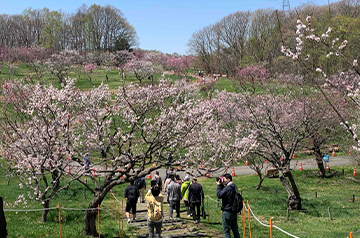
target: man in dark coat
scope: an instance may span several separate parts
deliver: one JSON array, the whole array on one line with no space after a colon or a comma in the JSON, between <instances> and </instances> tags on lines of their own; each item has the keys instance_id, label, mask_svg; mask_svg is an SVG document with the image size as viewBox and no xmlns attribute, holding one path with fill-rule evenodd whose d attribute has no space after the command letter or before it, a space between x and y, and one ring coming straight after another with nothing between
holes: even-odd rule
<instances>
[{"instance_id":1,"label":"man in dark coat","mask_svg":"<svg viewBox=\"0 0 360 238\"><path fill-rule=\"evenodd\" d=\"M200 223L200 210L201 202L204 201L204 195L203 190L201 184L198 183L196 178L193 178L192 182L193 183L189 186L188 191L189 189L188 198L190 205L191 212L193 216L194 223ZM196 208L196 213L195 211Z\"/></svg>"},{"instance_id":2,"label":"man in dark coat","mask_svg":"<svg viewBox=\"0 0 360 238\"><path fill-rule=\"evenodd\" d=\"M221 206L222 214L222 222L224 234L224 238L231 238L230 231L231 229L235 238L240 238L237 222L237 213L233 212L232 211L232 205L234 201L235 197L236 187L234 183L232 181L232 177L229 173L224 175L224 180L220 179L216 181L217 185L217 197L222 200L222 208Z\"/></svg>"}]
</instances>

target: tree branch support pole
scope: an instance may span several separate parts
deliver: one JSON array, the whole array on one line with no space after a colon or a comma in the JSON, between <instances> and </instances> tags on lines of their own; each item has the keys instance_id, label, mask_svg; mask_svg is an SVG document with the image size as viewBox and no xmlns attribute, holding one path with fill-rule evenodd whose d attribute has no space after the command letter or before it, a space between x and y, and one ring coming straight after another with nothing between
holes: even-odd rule
<instances>
[{"instance_id":1,"label":"tree branch support pole","mask_svg":"<svg viewBox=\"0 0 360 238\"><path fill-rule=\"evenodd\" d=\"M270 238L274 237L272 235L272 220L270 217Z\"/></svg>"}]
</instances>

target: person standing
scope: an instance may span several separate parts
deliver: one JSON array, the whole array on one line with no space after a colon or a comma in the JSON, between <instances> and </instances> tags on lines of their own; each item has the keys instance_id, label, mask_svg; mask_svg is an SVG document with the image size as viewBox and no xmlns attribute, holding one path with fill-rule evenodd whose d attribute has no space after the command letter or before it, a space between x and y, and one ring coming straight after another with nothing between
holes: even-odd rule
<instances>
[{"instance_id":1,"label":"person standing","mask_svg":"<svg viewBox=\"0 0 360 238\"><path fill-rule=\"evenodd\" d=\"M175 177L176 174L173 168L174 167L170 167L166 174L164 184L164 192L167 191L167 188L171 181L171 177L170 179L171 176Z\"/></svg>"},{"instance_id":2,"label":"person standing","mask_svg":"<svg viewBox=\"0 0 360 238\"><path fill-rule=\"evenodd\" d=\"M88 172L90 165L90 161L89 154L87 151L84 156L84 167L85 173L89 173Z\"/></svg>"},{"instance_id":3,"label":"person standing","mask_svg":"<svg viewBox=\"0 0 360 238\"><path fill-rule=\"evenodd\" d=\"M142 177L140 178L135 181L135 185L138 189L140 194L140 201L138 202L145 203L145 196L146 184L145 177Z\"/></svg>"},{"instance_id":4,"label":"person standing","mask_svg":"<svg viewBox=\"0 0 360 238\"><path fill-rule=\"evenodd\" d=\"M157 186L161 189L159 190L162 190L162 180L159 174L159 171L155 171L155 175L152 180L156 181Z\"/></svg>"},{"instance_id":5,"label":"person standing","mask_svg":"<svg viewBox=\"0 0 360 238\"><path fill-rule=\"evenodd\" d=\"M200 223L200 210L201 202L204 201L204 195L203 190L201 184L198 183L196 178L193 178L192 183L189 187L189 192L188 197L190 205L191 211L191 212L193 216L194 223ZM196 209L196 213L195 211Z\"/></svg>"},{"instance_id":6,"label":"person standing","mask_svg":"<svg viewBox=\"0 0 360 238\"><path fill-rule=\"evenodd\" d=\"M176 210L177 215L176 218L180 218L180 201L182 198L180 185L179 184L175 182L175 178L174 176L170 176L171 181L167 188L167 200L170 206L169 211L169 219L172 220L173 214L173 210Z\"/></svg>"},{"instance_id":7,"label":"person standing","mask_svg":"<svg viewBox=\"0 0 360 238\"><path fill-rule=\"evenodd\" d=\"M181 186L181 192L184 202L185 207L187 212L187 217L189 217L191 216L190 205L188 198L189 191L188 189L190 185L190 178L187 176L185 176L184 181Z\"/></svg>"},{"instance_id":8,"label":"person standing","mask_svg":"<svg viewBox=\"0 0 360 238\"><path fill-rule=\"evenodd\" d=\"M161 232L163 217L163 202L164 198L160 192L162 190L156 185L151 187L151 188L148 192L145 197L145 199L147 203L147 215L148 217L147 222L149 233L149 238L155 237L154 236L154 227L156 232L157 237L161 238Z\"/></svg>"},{"instance_id":9,"label":"person standing","mask_svg":"<svg viewBox=\"0 0 360 238\"><path fill-rule=\"evenodd\" d=\"M126 206L125 210L127 219L128 224L129 223L131 222L130 217L130 211L132 212L133 216L133 220L135 223L136 219L136 207L137 201L140 196L140 194L138 189L135 185L134 187L134 182L135 181L131 180L128 187L125 190Z\"/></svg>"},{"instance_id":10,"label":"person standing","mask_svg":"<svg viewBox=\"0 0 360 238\"><path fill-rule=\"evenodd\" d=\"M231 230L235 238L240 238L237 221L237 213L233 212L232 209L232 205L234 201L235 197L236 189L237 189L235 185L232 181L232 177L230 174L227 174L223 175L224 179L219 179L216 181L217 185L217 197L222 200L222 208L221 206L222 214L222 221L224 236L224 238L231 238L230 232Z\"/></svg>"}]
</instances>

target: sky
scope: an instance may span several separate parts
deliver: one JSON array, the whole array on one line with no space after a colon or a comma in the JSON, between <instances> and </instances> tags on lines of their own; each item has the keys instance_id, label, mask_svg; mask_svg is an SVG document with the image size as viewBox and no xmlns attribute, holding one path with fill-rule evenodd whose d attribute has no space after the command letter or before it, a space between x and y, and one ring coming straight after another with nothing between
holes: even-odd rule
<instances>
[{"instance_id":1,"label":"sky","mask_svg":"<svg viewBox=\"0 0 360 238\"><path fill-rule=\"evenodd\" d=\"M108 4L113 6L119 9L130 24L133 25L139 38L140 48L148 50L157 50L166 53L171 53L187 54L188 50L187 43L194 32L217 22L224 17L237 11L244 11L269 8L281 10L283 0L109 0L105 1L65 0L52 1L46 0L34 0L30 1L22 0L0 0L0 14L21 14L23 10L28 8L37 9L48 8L52 11L61 11L67 13L75 13L80 6L85 4L89 7L94 4L104 6ZM289 0L290 8L293 8L308 2L307 0ZM317 5L323 5L337 1L331 0L308 1Z\"/></svg>"}]
</instances>

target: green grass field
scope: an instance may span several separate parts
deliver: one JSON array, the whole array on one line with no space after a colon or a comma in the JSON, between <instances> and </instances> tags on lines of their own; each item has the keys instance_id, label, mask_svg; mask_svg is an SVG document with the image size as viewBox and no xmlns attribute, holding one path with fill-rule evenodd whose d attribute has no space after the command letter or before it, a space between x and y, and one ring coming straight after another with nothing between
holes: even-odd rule
<instances>
[{"instance_id":1,"label":"green grass field","mask_svg":"<svg viewBox=\"0 0 360 238\"><path fill-rule=\"evenodd\" d=\"M312 170L294 171L294 175L301 194L304 212L291 211L287 222L286 192L283 188L278 179L265 179L261 190L253 189L257 183L258 176L238 176L234 178L235 183L242 192L244 199L249 202L254 215L264 224L268 224L271 217L276 226L298 237L307 238L315 237L334 238L347 237L350 231L354 232L353 237L360 237L355 231L359 230L358 226L360 206L359 179L352 176L352 167L332 167L332 171L345 169L345 176L334 177L327 179L319 179L316 175L316 171ZM48 222L41 224L41 211L9 211L5 212L9 237L59 237L59 209L52 209L48 215ZM55 207L60 202L61 208L61 227L62 237L85 237L81 234L83 213L91 199L91 194L75 182L72 187L62 192L51 202L50 207ZM200 179L199 182L203 185L205 194L210 197L205 199L205 208L210 212L209 221L203 220L200 226L209 233L213 230L222 231L220 206L217 207L215 179ZM114 218L114 211L109 210L121 205L108 195L101 206L100 221L101 234L105 237L119 237L119 220ZM8 186L3 169L1 169L0 181L1 195L6 203L12 204L18 195L26 192L26 188L20 189L16 178L11 179ZM268 228L262 225L251 215L251 225L252 237L270 237ZM29 201L26 207L20 206L11 209L23 210L40 209L42 205L33 201ZM122 237L134 237L135 231L128 227L124 221L124 232ZM122 200L125 185L113 188L113 193ZM274 228L273 228L273 237L290 237ZM248 220L246 211L246 237L249 237ZM330 208L332 220L329 219L328 208ZM242 227L241 217L239 217L239 226ZM356 198L353 203L353 194Z\"/></svg>"}]
</instances>

